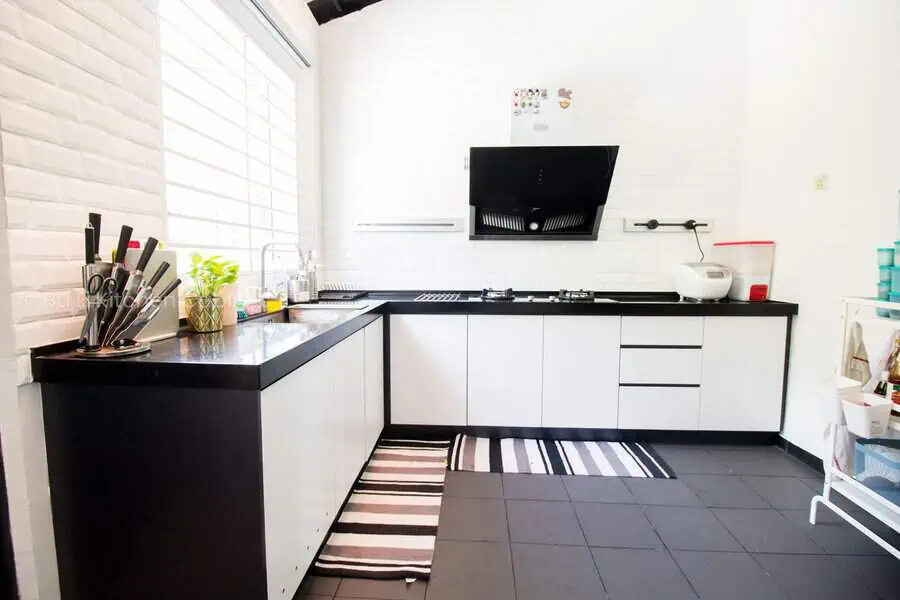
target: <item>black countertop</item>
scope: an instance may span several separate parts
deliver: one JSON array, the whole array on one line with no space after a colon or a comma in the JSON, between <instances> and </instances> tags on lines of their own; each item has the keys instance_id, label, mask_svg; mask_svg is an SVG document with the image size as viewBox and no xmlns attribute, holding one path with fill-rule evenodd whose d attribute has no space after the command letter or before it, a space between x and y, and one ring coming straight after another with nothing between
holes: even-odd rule
<instances>
[{"instance_id":1,"label":"black countertop","mask_svg":"<svg viewBox=\"0 0 900 600\"><path fill-rule=\"evenodd\" d=\"M375 292L358 301L368 306L343 320L327 324L286 323L286 311L247 321L213 334L196 334L184 331L174 338L153 343L151 352L142 355L112 359L92 359L75 356L73 342L32 349L32 369L35 381L43 383L134 385L261 390L371 323L384 314L474 314L695 316L793 316L799 311L796 304L771 301L702 303L680 302L674 293L603 293L614 302L572 303L551 303L547 292L520 292L516 302L484 302L469 299L478 296L479 291L458 291L462 299L452 302L415 302L421 291Z\"/></svg>"}]
</instances>

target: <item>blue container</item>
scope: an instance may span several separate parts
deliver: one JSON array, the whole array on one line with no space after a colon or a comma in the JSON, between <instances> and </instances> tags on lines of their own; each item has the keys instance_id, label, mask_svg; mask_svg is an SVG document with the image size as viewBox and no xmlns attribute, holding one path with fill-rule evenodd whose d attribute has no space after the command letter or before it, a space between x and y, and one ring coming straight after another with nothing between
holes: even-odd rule
<instances>
[{"instance_id":1,"label":"blue container","mask_svg":"<svg viewBox=\"0 0 900 600\"><path fill-rule=\"evenodd\" d=\"M891 277L891 293L900 293L900 267L890 267Z\"/></svg>"},{"instance_id":2,"label":"blue container","mask_svg":"<svg viewBox=\"0 0 900 600\"><path fill-rule=\"evenodd\" d=\"M900 266L900 241L894 241L894 266Z\"/></svg>"},{"instance_id":3,"label":"blue container","mask_svg":"<svg viewBox=\"0 0 900 600\"><path fill-rule=\"evenodd\" d=\"M889 301L893 303L900 303L900 294L892 292L889 295ZM900 309L889 309L889 317L896 319L900 319Z\"/></svg>"},{"instance_id":4,"label":"blue container","mask_svg":"<svg viewBox=\"0 0 900 600\"><path fill-rule=\"evenodd\" d=\"M890 301L891 284L887 283L878 283L878 290L877 299L883 301ZM887 309L878 308L876 311L877 316L882 317L888 317L891 315Z\"/></svg>"},{"instance_id":5,"label":"blue container","mask_svg":"<svg viewBox=\"0 0 900 600\"><path fill-rule=\"evenodd\" d=\"M854 471L854 478L885 498L896 504L900 505L900 440L869 440L861 439L856 442L855 448Z\"/></svg>"},{"instance_id":6,"label":"blue container","mask_svg":"<svg viewBox=\"0 0 900 600\"><path fill-rule=\"evenodd\" d=\"M886 283L890 284L893 280L893 270L897 267L889 267L879 266L879 283Z\"/></svg>"},{"instance_id":7,"label":"blue container","mask_svg":"<svg viewBox=\"0 0 900 600\"><path fill-rule=\"evenodd\" d=\"M895 250L892 246L891 248L878 248L877 250L878 266L894 266L895 256Z\"/></svg>"}]
</instances>

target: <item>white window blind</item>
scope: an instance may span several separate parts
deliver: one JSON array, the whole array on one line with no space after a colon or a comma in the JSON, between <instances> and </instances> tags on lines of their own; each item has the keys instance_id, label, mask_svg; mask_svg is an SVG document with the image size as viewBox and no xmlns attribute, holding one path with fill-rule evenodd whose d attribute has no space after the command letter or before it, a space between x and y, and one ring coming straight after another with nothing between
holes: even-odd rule
<instances>
[{"instance_id":1,"label":"white window blind","mask_svg":"<svg viewBox=\"0 0 900 600\"><path fill-rule=\"evenodd\" d=\"M169 246L178 252L179 270L185 270L193 250L205 255L220 254L239 262L244 273L259 272L260 248L269 241L298 242L297 109L297 80L275 62L214 0L160 0L160 37L162 56L162 97Z\"/></svg>"}]
</instances>

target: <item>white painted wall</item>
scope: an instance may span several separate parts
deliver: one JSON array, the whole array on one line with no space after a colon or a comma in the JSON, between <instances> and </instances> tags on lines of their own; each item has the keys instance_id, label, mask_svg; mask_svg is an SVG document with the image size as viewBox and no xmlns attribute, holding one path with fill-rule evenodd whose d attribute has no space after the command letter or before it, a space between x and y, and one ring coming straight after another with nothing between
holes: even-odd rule
<instances>
[{"instance_id":1,"label":"white painted wall","mask_svg":"<svg viewBox=\"0 0 900 600\"><path fill-rule=\"evenodd\" d=\"M574 0L389 0L325 25L321 28L323 164L326 258L329 280L355 283L371 288L470 288L510 286L522 288L672 289L670 270L673 263L699 259L691 236L622 234L623 216L715 217L715 239L729 239L737 233L746 74L745 2L713 0L636 0L622 1ZM598 242L539 243L469 242L467 232L440 234L382 234L353 232L356 219L374 217L468 217L468 174L462 162L470 146L510 144L509 98L512 88L538 85L571 87L581 116L574 143L622 145Z\"/></svg>"},{"instance_id":2,"label":"white painted wall","mask_svg":"<svg viewBox=\"0 0 900 600\"><path fill-rule=\"evenodd\" d=\"M823 423L819 415L817 383L835 369L841 333L839 297L846 295L875 296L877 277L875 247L890 245L896 236L900 180L900 43L900 3L895 0L757 0L752 3L749 32L746 154L742 208L742 230L748 238L774 239L777 243L774 288L779 299L800 303L800 313L794 328L784 438L821 457ZM814 192L813 179L816 172L829 174L829 190Z\"/></svg>"}]
</instances>

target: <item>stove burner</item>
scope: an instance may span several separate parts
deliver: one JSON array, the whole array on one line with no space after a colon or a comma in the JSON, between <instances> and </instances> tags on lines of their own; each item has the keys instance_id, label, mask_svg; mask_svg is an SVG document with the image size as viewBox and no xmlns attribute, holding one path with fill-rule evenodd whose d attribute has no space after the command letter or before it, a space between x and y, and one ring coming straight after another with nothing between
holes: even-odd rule
<instances>
[{"instance_id":1,"label":"stove burner","mask_svg":"<svg viewBox=\"0 0 900 600\"><path fill-rule=\"evenodd\" d=\"M595 298L594 292L582 290L572 291L561 289L556 296L556 300L562 302L593 302Z\"/></svg>"},{"instance_id":2,"label":"stove burner","mask_svg":"<svg viewBox=\"0 0 900 600\"><path fill-rule=\"evenodd\" d=\"M483 289L480 297L482 301L496 301L505 302L514 301L515 297L512 289L508 288L504 290L495 290L491 288Z\"/></svg>"}]
</instances>

